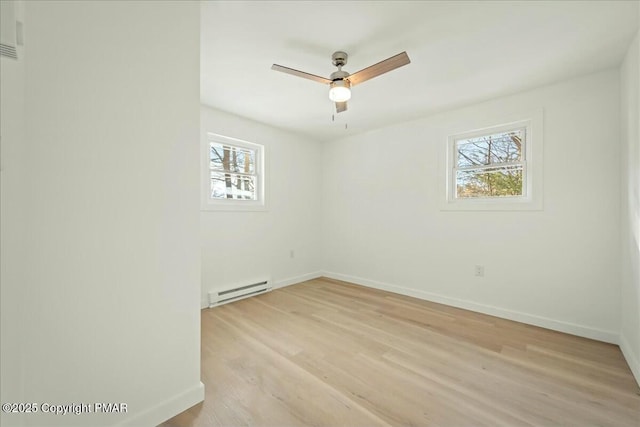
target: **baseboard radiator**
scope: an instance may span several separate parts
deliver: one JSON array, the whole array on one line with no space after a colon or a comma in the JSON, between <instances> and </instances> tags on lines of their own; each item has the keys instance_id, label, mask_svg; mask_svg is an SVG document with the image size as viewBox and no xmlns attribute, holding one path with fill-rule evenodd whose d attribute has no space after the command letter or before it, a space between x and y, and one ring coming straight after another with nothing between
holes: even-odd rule
<instances>
[{"instance_id":1,"label":"baseboard radiator","mask_svg":"<svg viewBox=\"0 0 640 427\"><path fill-rule=\"evenodd\" d=\"M209 308L257 295L270 291L272 288L271 284L269 280L263 280L251 284L214 290L208 293L209 299Z\"/></svg>"}]
</instances>

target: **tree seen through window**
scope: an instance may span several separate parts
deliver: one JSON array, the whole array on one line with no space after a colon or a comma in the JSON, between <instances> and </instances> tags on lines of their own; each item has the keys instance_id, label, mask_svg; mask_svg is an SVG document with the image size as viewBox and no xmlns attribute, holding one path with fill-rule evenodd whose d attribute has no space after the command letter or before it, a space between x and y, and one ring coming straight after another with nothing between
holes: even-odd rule
<instances>
[{"instance_id":1,"label":"tree seen through window","mask_svg":"<svg viewBox=\"0 0 640 427\"><path fill-rule=\"evenodd\" d=\"M247 148L212 142L210 146L211 197L212 199L219 199L257 200L256 186L257 182L256 165L256 151L251 149Z\"/></svg>"},{"instance_id":2,"label":"tree seen through window","mask_svg":"<svg viewBox=\"0 0 640 427\"><path fill-rule=\"evenodd\" d=\"M463 198L523 196L523 148L525 141L525 128L457 140L455 144L456 166L455 170L456 186L456 197Z\"/></svg>"}]
</instances>

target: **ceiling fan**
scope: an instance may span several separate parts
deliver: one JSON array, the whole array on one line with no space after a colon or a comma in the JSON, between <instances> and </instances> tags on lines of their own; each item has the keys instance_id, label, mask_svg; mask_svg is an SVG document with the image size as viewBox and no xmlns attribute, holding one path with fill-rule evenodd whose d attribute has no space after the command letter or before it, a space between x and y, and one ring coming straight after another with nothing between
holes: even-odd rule
<instances>
[{"instance_id":1,"label":"ceiling fan","mask_svg":"<svg viewBox=\"0 0 640 427\"><path fill-rule=\"evenodd\" d=\"M323 77L275 64L272 65L271 69L326 84L330 85L329 98L335 103L337 114L347 110L347 102L351 97L351 87L410 63L410 60L406 52L400 53L357 72L352 74L342 70L342 67L347 64L348 54L342 51L337 51L332 54L332 63L339 69L332 73L328 79Z\"/></svg>"}]
</instances>

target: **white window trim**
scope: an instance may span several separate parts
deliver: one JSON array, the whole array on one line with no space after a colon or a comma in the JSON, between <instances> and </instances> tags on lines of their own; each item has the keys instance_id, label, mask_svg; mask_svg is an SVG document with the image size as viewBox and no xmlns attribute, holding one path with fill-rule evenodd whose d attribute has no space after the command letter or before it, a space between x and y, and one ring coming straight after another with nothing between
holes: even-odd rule
<instances>
[{"instance_id":1,"label":"white window trim","mask_svg":"<svg viewBox=\"0 0 640 427\"><path fill-rule=\"evenodd\" d=\"M526 119L512 121L496 125L453 134L449 136L446 142L445 157L446 174L444 188L441 194L440 205L441 210L468 211L491 211L542 210L543 206L542 164L543 158L543 137L542 110L526 115ZM472 198L455 198L456 182L455 172L456 156L456 150L455 145L457 140L496 133L517 128L526 128L526 136L523 166L523 196Z\"/></svg>"},{"instance_id":2,"label":"white window trim","mask_svg":"<svg viewBox=\"0 0 640 427\"><path fill-rule=\"evenodd\" d=\"M266 146L210 132L206 132L203 138L201 157L201 209L205 211L263 211L267 210L267 159ZM215 199L211 198L210 153L210 143L213 142L251 149L256 151L257 198L257 200Z\"/></svg>"}]
</instances>

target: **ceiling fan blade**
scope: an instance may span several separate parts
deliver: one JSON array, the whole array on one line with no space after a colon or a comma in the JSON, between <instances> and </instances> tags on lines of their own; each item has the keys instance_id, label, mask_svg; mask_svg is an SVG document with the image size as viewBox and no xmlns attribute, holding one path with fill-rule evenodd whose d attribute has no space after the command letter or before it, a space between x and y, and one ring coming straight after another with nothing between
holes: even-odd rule
<instances>
[{"instance_id":1,"label":"ceiling fan blade","mask_svg":"<svg viewBox=\"0 0 640 427\"><path fill-rule=\"evenodd\" d=\"M345 101L343 102L337 102L335 103L336 107L336 112L339 113L347 110L347 102Z\"/></svg>"},{"instance_id":2,"label":"ceiling fan blade","mask_svg":"<svg viewBox=\"0 0 640 427\"><path fill-rule=\"evenodd\" d=\"M279 65L273 64L271 68L273 70L278 71L300 77L315 81L320 83L329 84L331 83L331 80L323 77L308 73L297 70Z\"/></svg>"},{"instance_id":3,"label":"ceiling fan blade","mask_svg":"<svg viewBox=\"0 0 640 427\"><path fill-rule=\"evenodd\" d=\"M411 62L406 52L398 54L355 73L349 76L348 79L352 86L356 85L405 65L409 64Z\"/></svg>"}]
</instances>

